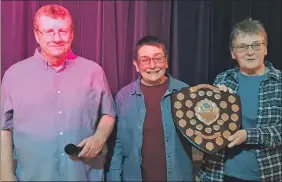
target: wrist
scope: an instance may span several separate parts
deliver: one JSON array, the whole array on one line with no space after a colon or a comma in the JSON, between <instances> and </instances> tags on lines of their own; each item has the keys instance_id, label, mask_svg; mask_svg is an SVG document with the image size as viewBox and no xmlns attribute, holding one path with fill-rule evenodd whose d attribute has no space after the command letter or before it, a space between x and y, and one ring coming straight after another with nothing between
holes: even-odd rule
<instances>
[{"instance_id":1,"label":"wrist","mask_svg":"<svg viewBox=\"0 0 282 182\"><path fill-rule=\"evenodd\" d=\"M107 140L107 136L103 133L105 132L103 132L98 129L97 131L96 129L96 133L95 131L94 136L98 137L104 144Z\"/></svg>"},{"instance_id":2,"label":"wrist","mask_svg":"<svg viewBox=\"0 0 282 182\"><path fill-rule=\"evenodd\" d=\"M12 172L5 172L5 174L2 173L1 176L1 181L17 181L17 179L14 173Z\"/></svg>"}]
</instances>

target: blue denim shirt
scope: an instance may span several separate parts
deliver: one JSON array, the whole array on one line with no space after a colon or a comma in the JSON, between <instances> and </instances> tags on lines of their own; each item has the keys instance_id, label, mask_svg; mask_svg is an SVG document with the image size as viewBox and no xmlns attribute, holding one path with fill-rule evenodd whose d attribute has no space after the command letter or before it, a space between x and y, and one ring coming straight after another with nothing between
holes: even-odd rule
<instances>
[{"instance_id":1,"label":"blue denim shirt","mask_svg":"<svg viewBox=\"0 0 282 182\"><path fill-rule=\"evenodd\" d=\"M110 165L109 171L107 174L107 181L142 181L141 168L142 157L141 156L143 125L146 113L144 98L140 88L140 77L139 79L123 88L118 92L115 100L117 111L117 137L113 156ZM171 93L180 90L184 87L188 87L188 85L180 81L175 79L168 75L169 79L169 87L162 99L160 107L161 107L164 132L165 146L167 170L167 181L192 181L193 177L192 172L192 168L191 145L188 145L188 155L185 151L177 134L171 112Z\"/></svg>"}]
</instances>

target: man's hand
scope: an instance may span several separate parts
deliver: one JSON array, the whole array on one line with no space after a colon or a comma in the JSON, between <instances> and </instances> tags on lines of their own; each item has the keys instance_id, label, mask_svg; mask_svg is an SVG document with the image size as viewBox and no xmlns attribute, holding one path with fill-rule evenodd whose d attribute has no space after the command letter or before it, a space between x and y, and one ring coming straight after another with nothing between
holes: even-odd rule
<instances>
[{"instance_id":1,"label":"man's hand","mask_svg":"<svg viewBox=\"0 0 282 182\"><path fill-rule=\"evenodd\" d=\"M16 177L13 173L8 173L10 174L1 174L4 176L1 176L1 181L5 181L16 182L18 181Z\"/></svg>"},{"instance_id":2,"label":"man's hand","mask_svg":"<svg viewBox=\"0 0 282 182\"><path fill-rule=\"evenodd\" d=\"M228 92L233 93L233 90L231 88L227 87L223 84L219 84L215 85L222 91L225 92L230 91Z\"/></svg>"},{"instance_id":3,"label":"man's hand","mask_svg":"<svg viewBox=\"0 0 282 182\"><path fill-rule=\"evenodd\" d=\"M231 148L236 145L239 145L243 143L247 138L247 131L245 129L239 130L231 136L228 137L228 141L232 142L228 144L228 147Z\"/></svg>"},{"instance_id":4,"label":"man's hand","mask_svg":"<svg viewBox=\"0 0 282 182\"><path fill-rule=\"evenodd\" d=\"M15 160L13 158L13 142L12 131L10 130L1 130L1 181L17 181L17 179L14 173L16 164L17 164Z\"/></svg>"},{"instance_id":5,"label":"man's hand","mask_svg":"<svg viewBox=\"0 0 282 182\"><path fill-rule=\"evenodd\" d=\"M96 157L100 152L105 144L106 140L103 136L97 133L81 141L78 145L79 147L83 147L83 149L78 155L78 157L81 157L89 159Z\"/></svg>"}]
</instances>

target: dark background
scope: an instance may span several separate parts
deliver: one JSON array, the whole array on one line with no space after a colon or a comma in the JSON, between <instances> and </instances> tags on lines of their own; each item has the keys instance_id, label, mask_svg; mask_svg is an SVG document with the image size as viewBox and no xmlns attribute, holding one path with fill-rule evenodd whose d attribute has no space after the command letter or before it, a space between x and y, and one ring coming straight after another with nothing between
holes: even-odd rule
<instances>
[{"instance_id":1,"label":"dark background","mask_svg":"<svg viewBox=\"0 0 282 182\"><path fill-rule=\"evenodd\" d=\"M282 70L281 49L281 0L247 0L203 1L187 1L176 1L172 3L172 8L171 39L173 43L171 47L171 71L174 76L192 85L203 83L212 83L216 75L225 70L235 65L236 61L232 60L229 48L229 35L234 24L249 17L259 20L263 23L268 34L268 54L266 59L273 63L276 68Z\"/></svg>"},{"instance_id":2,"label":"dark background","mask_svg":"<svg viewBox=\"0 0 282 182\"><path fill-rule=\"evenodd\" d=\"M203 83L211 83L217 74L235 65L236 61L231 59L228 44L231 28L235 23L251 17L261 21L264 25L268 34L268 54L266 58L278 69L282 70L281 53L281 0L214 0L198 1L194 0L156 1L42 1L1 1L1 79L6 70L13 64L28 57L32 56L37 45L33 33L33 16L41 5L54 3L59 4L69 9L73 17L75 30L75 36L72 49L78 55L94 61L101 65L105 72L113 95L120 89L134 80L139 76L134 69L132 62L133 58L134 46L141 37L149 34L157 36L165 41L169 52L169 74L191 85ZM199 152L194 151L194 160L199 161L201 158ZM112 146L114 138L111 138L108 143ZM197 167L200 162L194 162ZM112 147L108 150L112 153Z\"/></svg>"},{"instance_id":3,"label":"dark background","mask_svg":"<svg viewBox=\"0 0 282 182\"><path fill-rule=\"evenodd\" d=\"M169 52L169 72L175 77L191 85L202 83L211 83L217 74L235 65L236 61L232 60L228 46L229 35L233 24L249 17L259 20L263 23L268 34L268 54L266 59L273 63L276 68L282 69L281 54L281 0L230 0L198 1L194 0L164 1L45 1L36 1L1 1L1 24L1 55L2 77L5 71L13 64L28 57L32 56L37 45L33 33L33 17L38 8L46 4L54 3L59 4L69 9L74 19L75 35L72 47L74 52L79 55L97 62L105 71L111 89L114 95L121 88L133 81L139 76L132 65L134 46L141 37L148 34L158 36L166 42Z\"/></svg>"}]
</instances>

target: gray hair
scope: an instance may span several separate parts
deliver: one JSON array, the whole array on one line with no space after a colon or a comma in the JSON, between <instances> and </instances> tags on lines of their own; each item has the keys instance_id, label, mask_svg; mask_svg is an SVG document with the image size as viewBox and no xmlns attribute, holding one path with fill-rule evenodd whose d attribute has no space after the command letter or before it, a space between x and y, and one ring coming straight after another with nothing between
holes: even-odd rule
<instances>
[{"instance_id":1,"label":"gray hair","mask_svg":"<svg viewBox=\"0 0 282 182\"><path fill-rule=\"evenodd\" d=\"M262 34L264 38L265 43L267 46L267 34L264 27L263 28L262 22L261 24L259 20L253 20L251 18L244 20L238 23L234 26L229 38L229 47L231 51L233 49L233 45L234 41L235 40L237 36L242 35L247 35Z\"/></svg>"}]
</instances>

